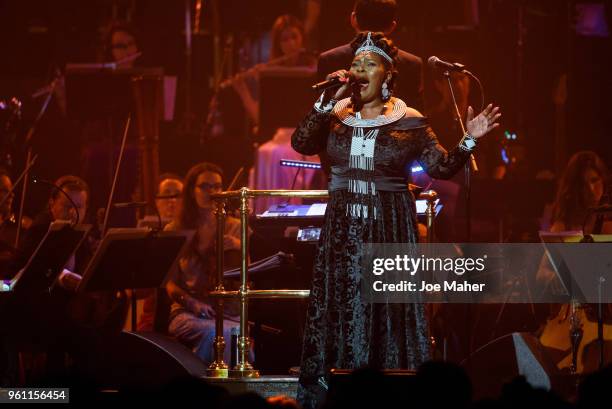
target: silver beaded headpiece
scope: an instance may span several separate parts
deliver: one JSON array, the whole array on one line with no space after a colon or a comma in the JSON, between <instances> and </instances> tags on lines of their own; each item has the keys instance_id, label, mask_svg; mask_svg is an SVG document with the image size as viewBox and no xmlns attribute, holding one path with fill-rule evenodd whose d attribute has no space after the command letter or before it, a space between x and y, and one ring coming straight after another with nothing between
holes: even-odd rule
<instances>
[{"instance_id":1,"label":"silver beaded headpiece","mask_svg":"<svg viewBox=\"0 0 612 409\"><path fill-rule=\"evenodd\" d=\"M371 32L368 32L366 40L362 43L358 49L356 50L355 55L357 55L362 52L366 52L367 51L376 53L380 55L393 64L393 59L383 50L375 45L375 44L371 38Z\"/></svg>"}]
</instances>

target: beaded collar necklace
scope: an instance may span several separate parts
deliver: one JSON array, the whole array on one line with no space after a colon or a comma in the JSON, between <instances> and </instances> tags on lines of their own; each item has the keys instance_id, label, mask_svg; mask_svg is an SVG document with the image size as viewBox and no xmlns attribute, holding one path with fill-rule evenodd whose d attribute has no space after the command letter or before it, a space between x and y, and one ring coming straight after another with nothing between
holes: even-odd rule
<instances>
[{"instance_id":1,"label":"beaded collar necklace","mask_svg":"<svg viewBox=\"0 0 612 409\"><path fill-rule=\"evenodd\" d=\"M380 114L377 118L369 119L362 119L360 113L354 114L350 108L351 100L350 98L346 98L337 102L333 110L334 115L344 124L352 127L367 128L377 127L389 124L397 121L405 116L407 106L401 99L394 99L393 110L389 115Z\"/></svg>"}]
</instances>

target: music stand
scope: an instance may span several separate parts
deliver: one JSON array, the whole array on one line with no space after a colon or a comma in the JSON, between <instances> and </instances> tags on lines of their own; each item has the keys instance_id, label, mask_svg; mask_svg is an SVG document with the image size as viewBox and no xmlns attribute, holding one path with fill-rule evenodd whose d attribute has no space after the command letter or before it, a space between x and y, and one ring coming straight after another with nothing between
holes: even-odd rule
<instances>
[{"instance_id":1,"label":"music stand","mask_svg":"<svg viewBox=\"0 0 612 409\"><path fill-rule=\"evenodd\" d=\"M94 67L89 68L69 64L66 68L66 88L67 110L69 118L88 120L95 120L113 118L125 119L130 112L135 112L135 103L132 82L133 78L143 76L163 76L163 68L130 68L114 70Z\"/></svg>"},{"instance_id":2,"label":"music stand","mask_svg":"<svg viewBox=\"0 0 612 409\"><path fill-rule=\"evenodd\" d=\"M583 236L577 232L563 232L559 233L539 232L540 238L545 247L546 255L560 284L567 297L572 301L584 302L584 296L578 284L575 280L564 260L561 250L560 245L570 243L579 243Z\"/></svg>"},{"instance_id":3,"label":"music stand","mask_svg":"<svg viewBox=\"0 0 612 409\"><path fill-rule=\"evenodd\" d=\"M52 291L56 281L70 257L78 248L91 228L91 225L83 225L71 226L71 222L63 221L54 221L50 225L48 230L23 269L16 275L9 286L12 291L17 294L38 294Z\"/></svg>"},{"instance_id":4,"label":"music stand","mask_svg":"<svg viewBox=\"0 0 612 409\"><path fill-rule=\"evenodd\" d=\"M259 74L260 118L258 141L262 143L270 139L278 128L285 127L295 128L304 116L312 107L318 95L312 93L311 86L316 80L316 70L306 67L279 67L275 66L262 69Z\"/></svg>"},{"instance_id":5,"label":"music stand","mask_svg":"<svg viewBox=\"0 0 612 409\"><path fill-rule=\"evenodd\" d=\"M83 277L77 289L79 293L105 291L115 292L128 289L132 290L163 287L171 273L177 268L179 255L183 253L194 235L194 231L167 231L157 232L149 229L129 228L116 228L108 231L84 272ZM135 298L132 298L132 326L136 329L136 317Z\"/></svg>"}]
</instances>

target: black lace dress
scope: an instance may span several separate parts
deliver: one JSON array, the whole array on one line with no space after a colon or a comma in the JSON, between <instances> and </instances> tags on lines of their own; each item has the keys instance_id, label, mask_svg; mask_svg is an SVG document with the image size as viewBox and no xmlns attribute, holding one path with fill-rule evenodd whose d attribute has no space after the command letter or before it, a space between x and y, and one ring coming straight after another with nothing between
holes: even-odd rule
<instances>
[{"instance_id":1,"label":"black lace dress","mask_svg":"<svg viewBox=\"0 0 612 409\"><path fill-rule=\"evenodd\" d=\"M292 146L298 152L307 155L326 153L331 166L330 196L315 261L313 279L305 329L298 399L305 409L316 407L326 390L328 370L332 368L352 369L366 366L377 368L415 368L430 357L430 343L425 308L423 304L365 304L360 298L360 259L364 243L413 243L417 242L415 199L407 190L404 170L406 165L417 159L431 177L448 178L454 175L468 159L469 153L458 147L448 153L440 144L424 118L406 117L380 127L374 146L374 172L377 182L372 201L377 213L377 218L353 217L347 213L347 207L353 195L346 189L345 176L349 166L353 128L340 121L336 115L313 109L299 125L292 137Z\"/></svg>"}]
</instances>

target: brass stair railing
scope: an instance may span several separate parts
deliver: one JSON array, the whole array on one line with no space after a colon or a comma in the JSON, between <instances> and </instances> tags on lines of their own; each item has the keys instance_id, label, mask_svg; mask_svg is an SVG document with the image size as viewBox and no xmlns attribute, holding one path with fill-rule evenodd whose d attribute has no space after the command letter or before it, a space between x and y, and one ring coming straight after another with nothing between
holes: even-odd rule
<instances>
[{"instance_id":1,"label":"brass stair railing","mask_svg":"<svg viewBox=\"0 0 612 409\"><path fill-rule=\"evenodd\" d=\"M259 299L290 298L303 299L309 297L310 290L281 289L273 290L250 290L248 284L248 233L249 199L261 197L308 198L326 198L330 195L327 190L252 190L244 187L238 190L221 192L211 196L216 203L215 213L217 221L217 283L214 291L209 292L210 298L217 298L214 350L214 360L210 365L207 373L208 377L227 378L225 377L247 378L259 377L259 372L248 361L249 339L248 316L248 299ZM241 247L240 286L238 291L226 291L223 285L224 264L223 255L224 231L226 212L225 207L227 202L232 199L239 199L240 203ZM237 342L238 350L237 362L235 367L230 369L223 359L225 347L225 341L223 335L223 305L226 298L240 299L240 315L239 334ZM432 191L422 192L419 197L427 200L427 216L428 242L433 238L433 222L435 215L435 202L437 195Z\"/></svg>"}]
</instances>

